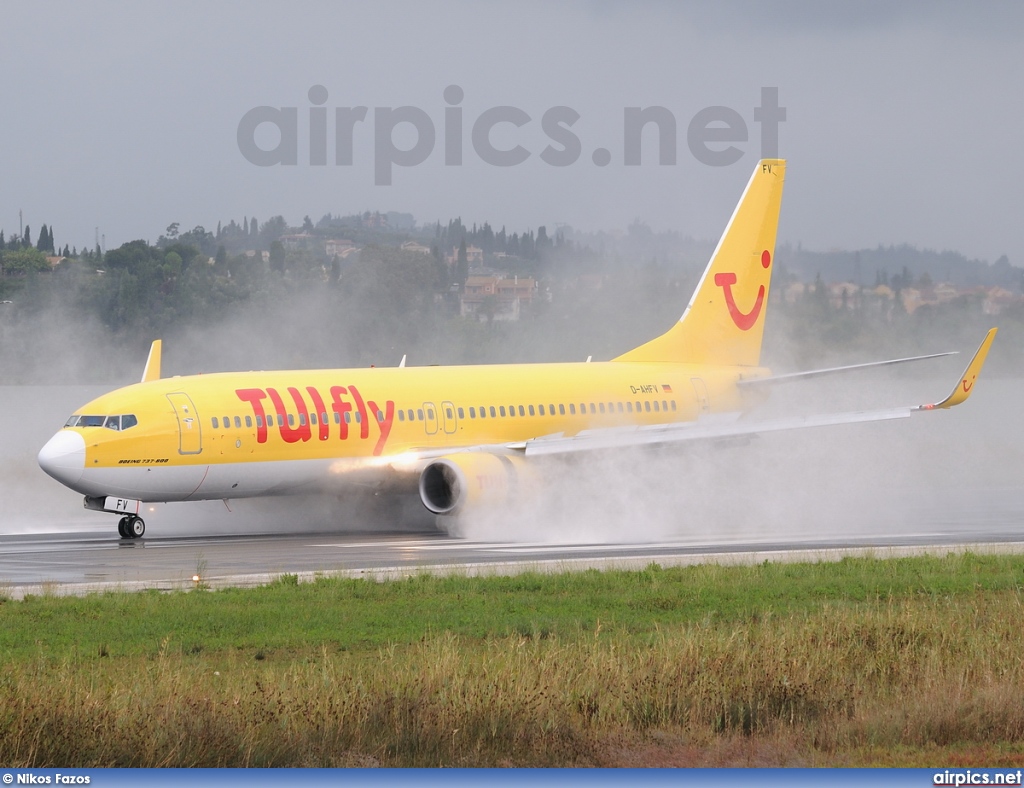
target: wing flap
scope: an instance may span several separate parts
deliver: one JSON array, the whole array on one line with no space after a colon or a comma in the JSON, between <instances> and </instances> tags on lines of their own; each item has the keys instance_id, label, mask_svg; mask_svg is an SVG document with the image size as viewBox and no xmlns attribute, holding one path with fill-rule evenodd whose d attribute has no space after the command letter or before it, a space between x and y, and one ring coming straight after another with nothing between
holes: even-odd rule
<instances>
[{"instance_id":1,"label":"wing flap","mask_svg":"<svg viewBox=\"0 0 1024 788\"><path fill-rule=\"evenodd\" d=\"M915 409L910 406L880 410L847 412L746 422L736 418L728 422L724 419L717 419L709 423L702 420L676 425L662 425L621 430L602 430L570 437L538 438L525 443L524 452L527 457L640 446L651 446L699 440L744 436L795 429L908 418Z\"/></svg>"}]
</instances>

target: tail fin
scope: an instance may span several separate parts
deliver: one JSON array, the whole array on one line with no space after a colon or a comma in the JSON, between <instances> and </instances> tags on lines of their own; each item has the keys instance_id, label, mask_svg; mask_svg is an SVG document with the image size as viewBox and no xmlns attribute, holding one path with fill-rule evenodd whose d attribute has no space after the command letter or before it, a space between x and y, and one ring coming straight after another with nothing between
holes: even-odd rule
<instances>
[{"instance_id":1,"label":"tail fin","mask_svg":"<svg viewBox=\"0 0 1024 788\"><path fill-rule=\"evenodd\" d=\"M682 317L668 332L614 359L618 361L695 363L728 366L756 366L759 362L765 315L770 283L785 171L785 159L759 162Z\"/></svg>"}]
</instances>

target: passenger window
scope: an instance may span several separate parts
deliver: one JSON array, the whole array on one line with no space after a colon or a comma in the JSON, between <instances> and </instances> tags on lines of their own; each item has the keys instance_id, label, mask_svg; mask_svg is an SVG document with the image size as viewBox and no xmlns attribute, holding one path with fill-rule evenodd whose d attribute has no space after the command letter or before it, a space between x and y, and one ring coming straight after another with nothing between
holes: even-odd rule
<instances>
[{"instance_id":1,"label":"passenger window","mask_svg":"<svg viewBox=\"0 0 1024 788\"><path fill-rule=\"evenodd\" d=\"M457 410L459 419L463 419L464 417L464 411L462 407L459 407Z\"/></svg>"},{"instance_id":2,"label":"passenger window","mask_svg":"<svg viewBox=\"0 0 1024 788\"><path fill-rule=\"evenodd\" d=\"M327 412L322 412L321 415L321 423L327 425L325 424L329 424L329 421Z\"/></svg>"},{"instance_id":3,"label":"passenger window","mask_svg":"<svg viewBox=\"0 0 1024 788\"><path fill-rule=\"evenodd\" d=\"M635 403L636 407L636 412L640 413L641 411L642 413L642 404L639 400Z\"/></svg>"},{"instance_id":4,"label":"passenger window","mask_svg":"<svg viewBox=\"0 0 1024 788\"><path fill-rule=\"evenodd\" d=\"M137 425L138 421L135 415L129 414L121 416L121 425L122 431L130 428Z\"/></svg>"},{"instance_id":5,"label":"passenger window","mask_svg":"<svg viewBox=\"0 0 1024 788\"><path fill-rule=\"evenodd\" d=\"M525 416L525 411L524 406L520 405L518 407L519 415L521 416Z\"/></svg>"},{"instance_id":6,"label":"passenger window","mask_svg":"<svg viewBox=\"0 0 1024 788\"><path fill-rule=\"evenodd\" d=\"M565 415L565 408L564 404L559 404L558 409L559 407L559 415Z\"/></svg>"},{"instance_id":7,"label":"passenger window","mask_svg":"<svg viewBox=\"0 0 1024 788\"><path fill-rule=\"evenodd\" d=\"M212 417L211 422L212 422L212 426L215 430L219 428L219 421L218 417Z\"/></svg>"},{"instance_id":8,"label":"passenger window","mask_svg":"<svg viewBox=\"0 0 1024 788\"><path fill-rule=\"evenodd\" d=\"M662 410L667 412L668 410L668 405L667 401L662 400Z\"/></svg>"},{"instance_id":9,"label":"passenger window","mask_svg":"<svg viewBox=\"0 0 1024 788\"><path fill-rule=\"evenodd\" d=\"M659 412L659 402L654 400L653 404L654 412Z\"/></svg>"},{"instance_id":10,"label":"passenger window","mask_svg":"<svg viewBox=\"0 0 1024 788\"><path fill-rule=\"evenodd\" d=\"M449 420L453 419L453 412L451 408L446 407L445 410L446 418Z\"/></svg>"},{"instance_id":11,"label":"passenger window","mask_svg":"<svg viewBox=\"0 0 1024 788\"><path fill-rule=\"evenodd\" d=\"M377 419L379 423L383 423L384 419L384 413L378 409L377 414Z\"/></svg>"},{"instance_id":12,"label":"passenger window","mask_svg":"<svg viewBox=\"0 0 1024 788\"><path fill-rule=\"evenodd\" d=\"M605 409L605 405L602 401L602 403L599 403L599 409L601 414L603 414L606 412ZM591 407L593 408L593 404Z\"/></svg>"},{"instance_id":13,"label":"passenger window","mask_svg":"<svg viewBox=\"0 0 1024 788\"><path fill-rule=\"evenodd\" d=\"M341 416L339 412L335 411L333 414L333 419L335 424L340 424L341 422Z\"/></svg>"},{"instance_id":14,"label":"passenger window","mask_svg":"<svg viewBox=\"0 0 1024 788\"><path fill-rule=\"evenodd\" d=\"M645 401L644 403L645 411L647 412L651 412L651 405L650 401Z\"/></svg>"},{"instance_id":15,"label":"passenger window","mask_svg":"<svg viewBox=\"0 0 1024 788\"><path fill-rule=\"evenodd\" d=\"M241 429L241 421L240 417L236 416L234 418L235 429Z\"/></svg>"},{"instance_id":16,"label":"passenger window","mask_svg":"<svg viewBox=\"0 0 1024 788\"><path fill-rule=\"evenodd\" d=\"M529 415L532 416L536 415L534 406L532 404L528 406Z\"/></svg>"},{"instance_id":17,"label":"passenger window","mask_svg":"<svg viewBox=\"0 0 1024 788\"><path fill-rule=\"evenodd\" d=\"M545 414L545 406L542 404L538 405L539 415L544 416ZM531 408L531 415L533 415L532 412L532 405ZM553 409L552 412L553 414Z\"/></svg>"},{"instance_id":18,"label":"passenger window","mask_svg":"<svg viewBox=\"0 0 1024 788\"><path fill-rule=\"evenodd\" d=\"M222 419L223 428L226 429L230 428L230 417L226 416Z\"/></svg>"},{"instance_id":19,"label":"passenger window","mask_svg":"<svg viewBox=\"0 0 1024 788\"><path fill-rule=\"evenodd\" d=\"M277 414L277 426L280 427L284 425L284 418L281 414Z\"/></svg>"},{"instance_id":20,"label":"passenger window","mask_svg":"<svg viewBox=\"0 0 1024 788\"><path fill-rule=\"evenodd\" d=\"M471 406L469 409L470 418L475 420L476 416L476 411L475 406Z\"/></svg>"},{"instance_id":21,"label":"passenger window","mask_svg":"<svg viewBox=\"0 0 1024 788\"><path fill-rule=\"evenodd\" d=\"M311 413L310 416L310 421L311 425L317 425L318 421L318 418L316 413Z\"/></svg>"},{"instance_id":22,"label":"passenger window","mask_svg":"<svg viewBox=\"0 0 1024 788\"><path fill-rule=\"evenodd\" d=\"M408 419L411 423L411 421L415 421L415 414L413 409L408 409Z\"/></svg>"},{"instance_id":23,"label":"passenger window","mask_svg":"<svg viewBox=\"0 0 1024 788\"><path fill-rule=\"evenodd\" d=\"M256 417L256 425L259 429L263 427L263 417L258 415Z\"/></svg>"},{"instance_id":24,"label":"passenger window","mask_svg":"<svg viewBox=\"0 0 1024 788\"><path fill-rule=\"evenodd\" d=\"M624 411L623 403L621 401L617 403L618 414L619 413L623 413Z\"/></svg>"},{"instance_id":25,"label":"passenger window","mask_svg":"<svg viewBox=\"0 0 1024 788\"><path fill-rule=\"evenodd\" d=\"M298 417L300 427L301 426L306 426L307 421L306 414L300 413Z\"/></svg>"},{"instance_id":26,"label":"passenger window","mask_svg":"<svg viewBox=\"0 0 1024 788\"><path fill-rule=\"evenodd\" d=\"M355 417L355 421L357 424L361 423L361 418L362 414L360 412L356 412Z\"/></svg>"},{"instance_id":27,"label":"passenger window","mask_svg":"<svg viewBox=\"0 0 1024 788\"><path fill-rule=\"evenodd\" d=\"M594 403L590 403L590 413L592 414L596 414L595 404Z\"/></svg>"},{"instance_id":28,"label":"passenger window","mask_svg":"<svg viewBox=\"0 0 1024 788\"><path fill-rule=\"evenodd\" d=\"M247 415L245 418L245 423L247 428L251 428L253 426L252 417Z\"/></svg>"},{"instance_id":29,"label":"passenger window","mask_svg":"<svg viewBox=\"0 0 1024 788\"><path fill-rule=\"evenodd\" d=\"M570 403L569 408L570 414L572 415L576 415L576 408L574 403Z\"/></svg>"},{"instance_id":30,"label":"passenger window","mask_svg":"<svg viewBox=\"0 0 1024 788\"><path fill-rule=\"evenodd\" d=\"M398 418L400 422L404 422L405 420L405 413L403 410L399 410L398 413Z\"/></svg>"},{"instance_id":31,"label":"passenger window","mask_svg":"<svg viewBox=\"0 0 1024 788\"><path fill-rule=\"evenodd\" d=\"M676 411L677 407L676 406L676 401L672 400L674 401L670 401L671 409L672 411Z\"/></svg>"},{"instance_id":32,"label":"passenger window","mask_svg":"<svg viewBox=\"0 0 1024 788\"><path fill-rule=\"evenodd\" d=\"M427 412L428 419L433 420L435 419L435 413L433 409L428 407Z\"/></svg>"},{"instance_id":33,"label":"passenger window","mask_svg":"<svg viewBox=\"0 0 1024 788\"><path fill-rule=\"evenodd\" d=\"M287 420L290 427L294 427L295 423L295 418L294 414L288 414Z\"/></svg>"},{"instance_id":34,"label":"passenger window","mask_svg":"<svg viewBox=\"0 0 1024 788\"><path fill-rule=\"evenodd\" d=\"M424 419L424 414L423 409L417 409L417 417L419 421L423 421Z\"/></svg>"},{"instance_id":35,"label":"passenger window","mask_svg":"<svg viewBox=\"0 0 1024 788\"><path fill-rule=\"evenodd\" d=\"M505 406L500 406L499 410L501 417L505 417L506 415L506 411Z\"/></svg>"},{"instance_id":36,"label":"passenger window","mask_svg":"<svg viewBox=\"0 0 1024 788\"><path fill-rule=\"evenodd\" d=\"M496 417L496 411L494 406L490 406L489 411L491 419Z\"/></svg>"},{"instance_id":37,"label":"passenger window","mask_svg":"<svg viewBox=\"0 0 1024 788\"><path fill-rule=\"evenodd\" d=\"M626 403L626 409L628 413L632 413L633 411L633 404L631 401Z\"/></svg>"},{"instance_id":38,"label":"passenger window","mask_svg":"<svg viewBox=\"0 0 1024 788\"><path fill-rule=\"evenodd\" d=\"M351 420L351 415L352 415L350 411L346 411L344 415L344 419L346 424L350 424L352 419Z\"/></svg>"}]
</instances>

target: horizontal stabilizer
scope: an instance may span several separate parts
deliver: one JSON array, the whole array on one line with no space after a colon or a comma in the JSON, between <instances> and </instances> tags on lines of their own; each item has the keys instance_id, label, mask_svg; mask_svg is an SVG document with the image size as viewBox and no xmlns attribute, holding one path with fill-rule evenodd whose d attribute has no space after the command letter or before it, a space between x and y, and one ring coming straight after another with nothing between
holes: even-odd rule
<instances>
[{"instance_id":1,"label":"horizontal stabilizer","mask_svg":"<svg viewBox=\"0 0 1024 788\"><path fill-rule=\"evenodd\" d=\"M790 382L833 374L918 361L958 354L958 350L946 352L910 357L829 368L757 378L742 379L737 382L739 386L753 386L761 384L780 383Z\"/></svg>"}]
</instances>

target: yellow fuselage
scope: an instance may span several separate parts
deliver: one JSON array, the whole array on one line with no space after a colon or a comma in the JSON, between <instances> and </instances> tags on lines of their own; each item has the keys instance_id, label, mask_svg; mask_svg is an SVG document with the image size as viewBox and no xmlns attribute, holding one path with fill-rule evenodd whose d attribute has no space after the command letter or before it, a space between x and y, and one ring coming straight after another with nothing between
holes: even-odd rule
<instances>
[{"instance_id":1,"label":"yellow fuselage","mask_svg":"<svg viewBox=\"0 0 1024 788\"><path fill-rule=\"evenodd\" d=\"M99 397L76 412L83 417L134 416L137 423L122 431L104 426L68 426L85 440L84 473L69 486L87 495L119 495L145 501L223 498L281 493L343 481L347 475L362 479L410 451L451 450L515 442L552 434L574 435L587 429L691 421L706 413L738 410L743 406L736 380L768 374L764 369L722 368L672 363L590 363L221 373L163 379L129 386Z\"/></svg>"}]
</instances>

